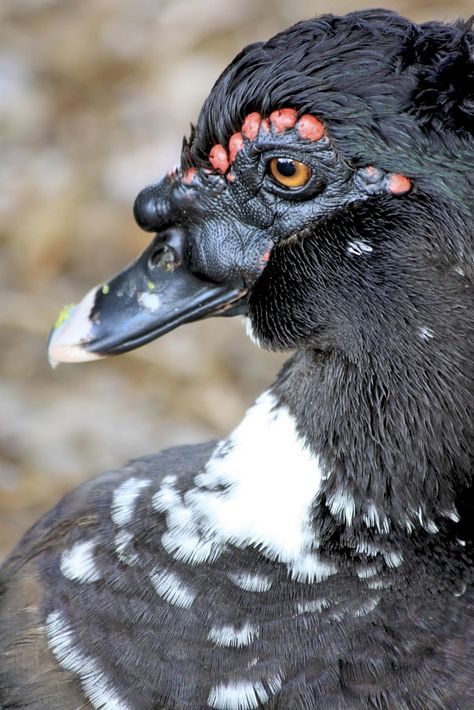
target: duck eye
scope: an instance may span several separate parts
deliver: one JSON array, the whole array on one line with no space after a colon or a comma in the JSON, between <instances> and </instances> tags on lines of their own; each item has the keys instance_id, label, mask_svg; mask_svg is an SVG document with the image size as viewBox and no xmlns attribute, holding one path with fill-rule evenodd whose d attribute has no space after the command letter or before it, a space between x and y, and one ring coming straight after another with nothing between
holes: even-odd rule
<instances>
[{"instance_id":1,"label":"duck eye","mask_svg":"<svg viewBox=\"0 0 474 710\"><path fill-rule=\"evenodd\" d=\"M270 164L270 171L272 176L279 184L292 189L304 186L309 180L311 176L311 170L307 165L299 161L289 158L282 158L281 157L271 159Z\"/></svg>"}]
</instances>

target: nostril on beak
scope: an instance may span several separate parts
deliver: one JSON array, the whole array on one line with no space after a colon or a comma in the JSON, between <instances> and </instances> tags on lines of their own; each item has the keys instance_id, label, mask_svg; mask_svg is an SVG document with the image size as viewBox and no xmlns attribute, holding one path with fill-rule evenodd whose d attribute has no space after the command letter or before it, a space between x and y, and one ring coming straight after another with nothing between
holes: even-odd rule
<instances>
[{"instance_id":1,"label":"nostril on beak","mask_svg":"<svg viewBox=\"0 0 474 710\"><path fill-rule=\"evenodd\" d=\"M135 219L140 228L146 231L154 232L159 230L165 220L163 210L160 210L160 201L156 185L152 185L145 188L139 193L135 201L133 210Z\"/></svg>"}]
</instances>

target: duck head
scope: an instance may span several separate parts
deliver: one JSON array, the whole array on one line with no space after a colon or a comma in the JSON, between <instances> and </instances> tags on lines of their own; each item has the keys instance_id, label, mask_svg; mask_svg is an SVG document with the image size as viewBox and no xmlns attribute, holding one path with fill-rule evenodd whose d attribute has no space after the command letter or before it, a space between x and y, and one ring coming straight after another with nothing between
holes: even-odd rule
<instances>
[{"instance_id":1,"label":"duck head","mask_svg":"<svg viewBox=\"0 0 474 710\"><path fill-rule=\"evenodd\" d=\"M247 47L219 78L202 110L190 140L184 142L180 168L142 191L135 202L135 218L142 228L156 235L140 257L123 271L88 294L79 305L61 314L50 338L49 351L51 362L88 360L131 350L186 322L209 316L245 314L256 342L271 349L313 348L340 351L357 361L387 345L403 353L421 339L445 333L447 319L460 295L465 301L465 259L472 236L472 105L460 88L470 60L468 27L427 26L423 30L388 12L372 11L339 18L327 16L297 24L269 41ZM452 48L457 43L459 75L442 76L442 59Z\"/></svg>"}]
</instances>

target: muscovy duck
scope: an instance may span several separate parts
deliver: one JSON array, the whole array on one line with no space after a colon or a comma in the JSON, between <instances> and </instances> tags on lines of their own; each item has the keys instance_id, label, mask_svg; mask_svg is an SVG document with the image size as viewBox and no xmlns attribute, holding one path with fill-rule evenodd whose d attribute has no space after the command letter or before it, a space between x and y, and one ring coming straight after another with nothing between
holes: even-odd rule
<instances>
[{"instance_id":1,"label":"muscovy duck","mask_svg":"<svg viewBox=\"0 0 474 710\"><path fill-rule=\"evenodd\" d=\"M68 495L28 533L3 567L1 579L0 692L2 708L138 710L374 708L462 709L474 707L473 466L473 389L474 39L471 22L414 24L391 12L379 10L305 20L269 40L245 48L218 79L183 150L181 167L139 194L135 207L138 224L157 235L135 262L60 317L49 344L53 361L80 361L131 350L183 323L207 316L244 314L252 338L262 347L295 352L276 380L224 442L168 450L91 481Z\"/></svg>"}]
</instances>

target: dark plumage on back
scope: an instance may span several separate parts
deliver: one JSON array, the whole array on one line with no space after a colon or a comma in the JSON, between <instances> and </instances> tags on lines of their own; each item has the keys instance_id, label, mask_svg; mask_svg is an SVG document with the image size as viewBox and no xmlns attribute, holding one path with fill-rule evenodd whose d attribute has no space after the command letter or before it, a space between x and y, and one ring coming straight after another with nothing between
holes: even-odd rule
<instances>
[{"instance_id":1,"label":"dark plumage on back","mask_svg":"<svg viewBox=\"0 0 474 710\"><path fill-rule=\"evenodd\" d=\"M188 321L211 315L246 315L250 335L261 347L295 351L272 387L258 399L234 432L221 443L172 449L99 478L71 493L28 533L4 566L0 579L0 699L2 707L59 710L75 706L111 710L393 709L467 710L474 707L473 464L474 114L474 36L470 22L416 25L388 11L378 10L308 20L241 52L216 83L183 150L181 169L142 191L134 205L138 224L157 235L142 255L115 278L91 291L75 309L62 313L49 342L52 361L78 361L131 350Z\"/></svg>"}]
</instances>

